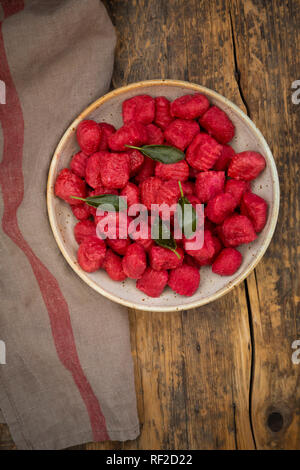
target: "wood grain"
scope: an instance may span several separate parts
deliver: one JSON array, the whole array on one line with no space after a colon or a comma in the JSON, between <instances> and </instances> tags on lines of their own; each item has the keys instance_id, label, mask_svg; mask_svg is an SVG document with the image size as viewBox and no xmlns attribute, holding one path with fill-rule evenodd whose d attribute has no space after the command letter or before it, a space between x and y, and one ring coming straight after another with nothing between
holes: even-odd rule
<instances>
[{"instance_id":1,"label":"wood grain","mask_svg":"<svg viewBox=\"0 0 300 470\"><path fill-rule=\"evenodd\" d=\"M0 422L0 450L14 450L15 448L15 446L11 436L8 428L6 424L1 424Z\"/></svg>"},{"instance_id":2,"label":"wood grain","mask_svg":"<svg viewBox=\"0 0 300 470\"><path fill-rule=\"evenodd\" d=\"M293 105L291 99L291 83L299 78L300 40L300 1L284 0L199 0L104 0L118 34L118 41L112 85L118 87L135 81L157 78L183 79L207 86L226 96L247 112L264 134L274 153L281 182L281 209L279 223L271 246L253 274L242 284L214 303L195 310L171 313L150 313L131 310L129 314L141 434L136 441L85 444L86 449L274 449L300 449L300 367L291 363L291 341L300 338L299 304L300 300L299 263L300 212L299 207L299 138L300 106ZM0 448L14 448L6 427L0 424Z\"/></svg>"},{"instance_id":3,"label":"wood grain","mask_svg":"<svg viewBox=\"0 0 300 470\"><path fill-rule=\"evenodd\" d=\"M258 266L255 273L248 278L249 295L253 325L255 361L252 400L252 419L256 444L258 448L267 449L272 448L295 449L300 447L300 367L292 363L291 358L292 352L291 345L294 340L300 338L299 300L300 296L300 212L299 157L300 105L294 105L291 98L292 92L291 85L293 81L300 78L300 2L275 0L268 2L253 0L247 2L233 1L232 6L233 27L238 46L236 52L242 90L253 120L263 132L272 149L278 169L281 186L281 204L279 221L273 241L263 260Z\"/></svg>"}]
</instances>

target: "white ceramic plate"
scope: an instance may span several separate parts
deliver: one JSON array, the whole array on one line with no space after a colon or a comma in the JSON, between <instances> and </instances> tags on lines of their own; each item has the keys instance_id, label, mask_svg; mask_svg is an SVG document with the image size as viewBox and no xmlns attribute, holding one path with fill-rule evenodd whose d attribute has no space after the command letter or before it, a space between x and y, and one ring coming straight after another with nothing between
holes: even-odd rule
<instances>
[{"instance_id":1,"label":"white ceramic plate","mask_svg":"<svg viewBox=\"0 0 300 470\"><path fill-rule=\"evenodd\" d=\"M225 294L249 275L264 254L271 240L277 221L279 205L279 186L277 170L271 151L263 136L253 123L238 107L216 92L196 84L181 81L169 80L152 80L137 83L112 91L94 102L79 115L65 132L56 149L50 166L47 189L47 201L49 218L55 239L64 257L77 274L91 287L104 296L116 302L132 308L153 311L173 311L198 307L214 300ZM185 297L175 294L170 288L166 288L160 298L151 298L135 288L135 280L128 279L120 283L112 281L103 269L91 274L82 271L76 260L77 246L73 233L73 228L77 221L68 205L54 195L54 186L56 178L61 169L69 166L71 157L79 148L75 138L77 124L84 119L93 119L110 123L118 128L122 125L121 108L123 101L138 94L148 94L154 97L163 95L172 100L182 95L194 92L201 92L207 96L211 103L217 105L226 112L235 125L236 134L231 144L236 151L252 150L257 151L264 155L267 163L266 169L252 184L252 190L266 200L269 205L268 219L264 229L255 241L250 244L239 247L243 257L243 262L239 270L232 277L221 277L212 273L210 267L201 267L201 281L198 291L191 297Z\"/></svg>"}]
</instances>

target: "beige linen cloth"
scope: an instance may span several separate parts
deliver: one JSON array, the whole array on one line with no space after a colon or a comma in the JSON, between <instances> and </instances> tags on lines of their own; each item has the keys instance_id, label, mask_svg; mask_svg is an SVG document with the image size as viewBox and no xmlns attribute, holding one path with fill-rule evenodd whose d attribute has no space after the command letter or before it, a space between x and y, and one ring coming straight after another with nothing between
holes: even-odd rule
<instances>
[{"instance_id":1,"label":"beige linen cloth","mask_svg":"<svg viewBox=\"0 0 300 470\"><path fill-rule=\"evenodd\" d=\"M9 426L13 438L18 449L58 449L90 441L135 439L139 432L127 313L126 309L103 298L82 282L65 262L57 247L48 222L46 206L46 183L51 156L64 130L81 110L108 90L112 73L115 42L115 32L105 9L100 0L1 0L0 61L1 96L0 111L0 181L1 185L0 208L0 342L6 346L6 364L0 364L0 415Z\"/></svg>"}]
</instances>

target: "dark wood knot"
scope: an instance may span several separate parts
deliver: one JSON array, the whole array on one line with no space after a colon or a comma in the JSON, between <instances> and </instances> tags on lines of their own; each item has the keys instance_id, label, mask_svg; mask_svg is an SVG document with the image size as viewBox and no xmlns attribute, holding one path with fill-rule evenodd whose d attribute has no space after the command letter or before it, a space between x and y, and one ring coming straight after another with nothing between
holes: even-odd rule
<instances>
[{"instance_id":1,"label":"dark wood knot","mask_svg":"<svg viewBox=\"0 0 300 470\"><path fill-rule=\"evenodd\" d=\"M272 411L268 416L267 420L267 424L269 428L272 432L279 432L283 427L284 421L283 417L281 413L276 411Z\"/></svg>"}]
</instances>

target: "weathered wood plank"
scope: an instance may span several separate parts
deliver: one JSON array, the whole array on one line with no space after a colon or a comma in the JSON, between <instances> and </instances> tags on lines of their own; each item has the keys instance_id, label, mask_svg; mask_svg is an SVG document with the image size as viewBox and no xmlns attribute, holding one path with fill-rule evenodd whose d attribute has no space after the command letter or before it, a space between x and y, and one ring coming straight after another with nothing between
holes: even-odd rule
<instances>
[{"instance_id":1,"label":"weathered wood plank","mask_svg":"<svg viewBox=\"0 0 300 470\"><path fill-rule=\"evenodd\" d=\"M135 361L139 410L142 427L141 436L134 442L124 444L124 448L158 449L211 448L253 448L248 409L251 361L251 346L245 290L243 284L230 294L211 305L190 312L166 314L130 312L133 356ZM243 107L235 77L235 68L228 1L186 1L131 0L127 2L110 0L106 2L119 36L113 80L114 88L135 81L154 78L173 78L193 81L217 90ZM94 444L93 448L103 448L101 444Z\"/></svg>"},{"instance_id":2,"label":"weathered wood plank","mask_svg":"<svg viewBox=\"0 0 300 470\"><path fill-rule=\"evenodd\" d=\"M299 78L299 33L296 28L300 21L299 1L261 0L231 1L161 0L105 0L119 35L113 83L115 88L141 79L160 78L175 78L193 81L217 90L245 109L241 97L242 92L253 120L264 133L274 152L280 173L282 197L280 220L274 240L263 260L247 281L253 323L255 364L252 403L252 422L257 448L299 448L300 427L299 366L291 364L291 342L300 337L299 302L299 171L298 146L300 106L291 103L291 83ZM241 285L225 297L203 308L182 313L152 314L130 310L131 340L135 369L139 414L142 425L141 436L134 442L87 444L87 449L116 449L253 448L249 414L249 394L251 359L251 346L245 288ZM0 425L0 440L2 447L14 447L5 425ZM234 53L231 31L231 19L235 38L236 60L240 73L240 91L236 81ZM274 431L280 424L279 414L283 417L282 430L275 432L268 428L268 418L272 412L278 412L269 422Z\"/></svg>"},{"instance_id":3,"label":"weathered wood plank","mask_svg":"<svg viewBox=\"0 0 300 470\"><path fill-rule=\"evenodd\" d=\"M9 430L7 425L5 424L0 423L0 450L13 450L15 449L15 445L10 434Z\"/></svg>"},{"instance_id":4,"label":"weathered wood plank","mask_svg":"<svg viewBox=\"0 0 300 470\"><path fill-rule=\"evenodd\" d=\"M281 187L281 203L279 220L275 236L264 258L255 271L248 279L249 295L253 320L255 363L252 402L252 417L254 433L257 447L265 449L275 448L300 449L300 366L292 363L291 358L292 352L291 345L294 340L300 338L299 300L300 296L300 252L299 248L300 236L300 215L299 206L300 196L299 171L300 105L293 104L291 98L292 92L291 85L294 80L299 79L300 63L300 2L275 0L268 2L261 0L248 0L244 2L233 0L232 5L232 18L237 47L236 51L242 90L253 120L263 132L273 151L278 168Z\"/></svg>"},{"instance_id":5,"label":"weathered wood plank","mask_svg":"<svg viewBox=\"0 0 300 470\"><path fill-rule=\"evenodd\" d=\"M249 398L250 362L251 348L248 319L243 313L247 311L245 296L243 286L236 288L234 292L208 306L189 312L185 312L183 316L183 327L185 343L185 361L187 388L187 400L186 404L188 417L189 443L191 449L253 449L253 443L250 426L248 408Z\"/></svg>"}]
</instances>

